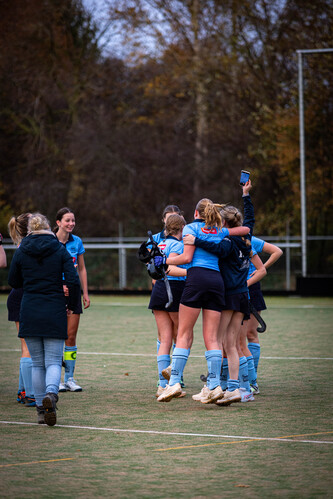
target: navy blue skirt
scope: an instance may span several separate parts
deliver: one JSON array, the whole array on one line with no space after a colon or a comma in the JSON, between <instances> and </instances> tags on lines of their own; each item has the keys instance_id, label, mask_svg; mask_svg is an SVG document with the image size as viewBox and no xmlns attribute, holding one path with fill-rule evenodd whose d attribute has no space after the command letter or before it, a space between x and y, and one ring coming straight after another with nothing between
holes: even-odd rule
<instances>
[{"instance_id":1,"label":"navy blue skirt","mask_svg":"<svg viewBox=\"0 0 333 499\"><path fill-rule=\"evenodd\" d=\"M200 267L193 267L188 269L186 282L183 294L181 300L181 304L193 308L199 308L208 310L221 311L225 303L225 293L224 282L220 271L217 271Z\"/></svg>"},{"instance_id":2,"label":"navy blue skirt","mask_svg":"<svg viewBox=\"0 0 333 499\"><path fill-rule=\"evenodd\" d=\"M19 322L19 319L21 303L23 295L23 288L18 288L20 289L12 289L9 295L7 300L8 318L9 321Z\"/></svg>"},{"instance_id":3,"label":"navy blue skirt","mask_svg":"<svg viewBox=\"0 0 333 499\"><path fill-rule=\"evenodd\" d=\"M82 301L81 292L79 293L77 293L77 300L75 304L74 311L73 309L73 314L82 314L83 312L82 305ZM66 297L66 302L68 305L69 298L70 297Z\"/></svg>"},{"instance_id":4,"label":"navy blue skirt","mask_svg":"<svg viewBox=\"0 0 333 499\"><path fill-rule=\"evenodd\" d=\"M238 293L230 295L226 295L225 299L226 303L224 307L222 308L225 310L231 310L241 312L244 314L244 320L248 320L250 317L250 307L249 303L248 292L244 292L242 293Z\"/></svg>"},{"instance_id":5,"label":"navy blue skirt","mask_svg":"<svg viewBox=\"0 0 333 499\"><path fill-rule=\"evenodd\" d=\"M148 308L154 310L158 310L170 312L179 312L179 305L184 288L185 284L185 280L169 280L169 282L173 297L173 302L170 307L166 309L165 306L168 301L166 286L163 280L157 280L154 285L151 296L150 301Z\"/></svg>"},{"instance_id":6,"label":"navy blue skirt","mask_svg":"<svg viewBox=\"0 0 333 499\"><path fill-rule=\"evenodd\" d=\"M261 311L266 309L267 308L265 303L261 289L260 282L258 282L249 287L250 299L251 303L257 311Z\"/></svg>"}]
</instances>

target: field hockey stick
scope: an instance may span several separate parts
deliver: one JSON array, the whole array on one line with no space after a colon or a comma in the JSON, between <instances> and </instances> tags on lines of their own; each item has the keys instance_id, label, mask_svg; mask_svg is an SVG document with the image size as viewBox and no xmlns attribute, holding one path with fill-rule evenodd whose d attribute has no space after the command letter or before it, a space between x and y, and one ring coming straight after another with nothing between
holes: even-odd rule
<instances>
[{"instance_id":1,"label":"field hockey stick","mask_svg":"<svg viewBox=\"0 0 333 499\"><path fill-rule=\"evenodd\" d=\"M262 317L261 316L252 304L250 301L250 310L256 319L258 321L259 325L257 328L257 332L260 333L264 333L266 330L266 324Z\"/></svg>"},{"instance_id":2,"label":"field hockey stick","mask_svg":"<svg viewBox=\"0 0 333 499\"><path fill-rule=\"evenodd\" d=\"M173 302L173 297L172 292L170 286L169 280L168 280L163 267L160 268L166 288L168 299L168 301L165 306L166 309L170 307ZM154 240L152 236L152 232L148 230L148 236L152 244L154 257L157 253L161 254L157 244Z\"/></svg>"}]
</instances>

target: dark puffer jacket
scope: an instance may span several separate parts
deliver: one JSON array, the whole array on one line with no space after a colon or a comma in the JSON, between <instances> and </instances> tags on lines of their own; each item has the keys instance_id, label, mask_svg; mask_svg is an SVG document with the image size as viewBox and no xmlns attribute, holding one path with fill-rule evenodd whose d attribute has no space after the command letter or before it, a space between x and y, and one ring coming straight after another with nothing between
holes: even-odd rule
<instances>
[{"instance_id":1,"label":"dark puffer jacket","mask_svg":"<svg viewBox=\"0 0 333 499\"><path fill-rule=\"evenodd\" d=\"M14 288L23 287L23 298L21 303L19 337L45 337L63 339L67 339L67 324L66 301L63 290L63 273L70 293L68 308L72 309L77 300L80 289L79 280L70 255L65 248L50 231L42 231L42 233L33 233L23 239L20 246L15 253L9 270L8 283Z\"/></svg>"}]
</instances>

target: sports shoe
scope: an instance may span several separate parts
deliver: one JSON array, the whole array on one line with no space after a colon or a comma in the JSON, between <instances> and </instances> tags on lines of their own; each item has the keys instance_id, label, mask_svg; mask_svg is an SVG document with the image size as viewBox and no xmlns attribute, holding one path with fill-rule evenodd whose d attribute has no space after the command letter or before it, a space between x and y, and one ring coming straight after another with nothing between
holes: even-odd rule
<instances>
[{"instance_id":1,"label":"sports shoe","mask_svg":"<svg viewBox=\"0 0 333 499\"><path fill-rule=\"evenodd\" d=\"M241 394L241 402L247 402L254 401L255 399L252 392L247 391L246 389L241 387L239 390Z\"/></svg>"},{"instance_id":2,"label":"sports shoe","mask_svg":"<svg viewBox=\"0 0 333 499\"><path fill-rule=\"evenodd\" d=\"M219 385L212 390L210 390L207 386L207 389L199 401L204 404L209 404L215 402L216 400L223 399L224 394L223 393L221 386L220 387Z\"/></svg>"},{"instance_id":3,"label":"sports shoe","mask_svg":"<svg viewBox=\"0 0 333 499\"><path fill-rule=\"evenodd\" d=\"M40 406L36 406L37 412L37 420L38 424L45 424L45 410L43 406L39 407Z\"/></svg>"},{"instance_id":4,"label":"sports shoe","mask_svg":"<svg viewBox=\"0 0 333 499\"><path fill-rule=\"evenodd\" d=\"M59 390L57 391L61 392L65 392L67 391L65 383L60 382L59 386Z\"/></svg>"},{"instance_id":5,"label":"sports shoe","mask_svg":"<svg viewBox=\"0 0 333 499\"><path fill-rule=\"evenodd\" d=\"M186 391L185 391L182 389L181 392L177 397L178 398L182 398L186 396ZM181 387L182 388L182 385Z\"/></svg>"},{"instance_id":6,"label":"sports shoe","mask_svg":"<svg viewBox=\"0 0 333 499\"><path fill-rule=\"evenodd\" d=\"M221 398L215 401L216 404L219 405L223 406L227 406L233 403L240 402L241 400L241 392L237 389L231 392L227 390L224 394L223 398Z\"/></svg>"},{"instance_id":7,"label":"sports shoe","mask_svg":"<svg viewBox=\"0 0 333 499\"><path fill-rule=\"evenodd\" d=\"M54 393L51 392L47 393L43 400L43 407L45 411L44 419L45 423L49 426L52 426L56 424L56 403L58 400L58 396Z\"/></svg>"},{"instance_id":8,"label":"sports shoe","mask_svg":"<svg viewBox=\"0 0 333 499\"><path fill-rule=\"evenodd\" d=\"M251 391L254 395L258 395L260 393L259 388L257 384L250 384L251 390Z\"/></svg>"},{"instance_id":9,"label":"sports shoe","mask_svg":"<svg viewBox=\"0 0 333 499\"><path fill-rule=\"evenodd\" d=\"M24 402L25 406L30 407L35 407L36 405L36 401L34 397L25 397Z\"/></svg>"},{"instance_id":10,"label":"sports shoe","mask_svg":"<svg viewBox=\"0 0 333 499\"><path fill-rule=\"evenodd\" d=\"M158 402L168 402L173 398L177 398L181 396L183 391L182 390L180 383L176 383L176 384L171 386L167 384L167 386L163 392L157 399Z\"/></svg>"},{"instance_id":11,"label":"sports shoe","mask_svg":"<svg viewBox=\"0 0 333 499\"><path fill-rule=\"evenodd\" d=\"M156 393L156 398L157 398L165 391L166 387L163 387L159 385Z\"/></svg>"},{"instance_id":12,"label":"sports shoe","mask_svg":"<svg viewBox=\"0 0 333 499\"><path fill-rule=\"evenodd\" d=\"M192 396L192 399L196 401L201 401L201 399L202 397L207 395L209 390L209 389L205 384L199 393Z\"/></svg>"},{"instance_id":13,"label":"sports shoe","mask_svg":"<svg viewBox=\"0 0 333 499\"><path fill-rule=\"evenodd\" d=\"M163 377L169 381L171 376L171 365L168 366L168 367L162 370L162 373Z\"/></svg>"},{"instance_id":14,"label":"sports shoe","mask_svg":"<svg viewBox=\"0 0 333 499\"><path fill-rule=\"evenodd\" d=\"M65 385L67 391L76 392L82 391L82 387L77 384L76 380L73 379L75 378L69 378Z\"/></svg>"},{"instance_id":15,"label":"sports shoe","mask_svg":"<svg viewBox=\"0 0 333 499\"><path fill-rule=\"evenodd\" d=\"M17 402L20 403L24 404L25 402L25 395L26 395L24 390L20 391L18 391L17 396Z\"/></svg>"}]
</instances>

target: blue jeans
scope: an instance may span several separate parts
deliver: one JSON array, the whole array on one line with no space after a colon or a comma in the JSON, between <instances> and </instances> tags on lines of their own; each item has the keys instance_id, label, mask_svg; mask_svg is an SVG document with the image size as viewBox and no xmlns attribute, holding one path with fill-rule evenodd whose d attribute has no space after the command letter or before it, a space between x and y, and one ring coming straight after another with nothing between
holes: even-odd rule
<instances>
[{"instance_id":1,"label":"blue jeans","mask_svg":"<svg viewBox=\"0 0 333 499\"><path fill-rule=\"evenodd\" d=\"M50 392L58 394L60 380L61 378L62 359L64 344L64 340L52 338L34 337L27 337L25 340L29 350L30 355L32 359L32 382L37 406L42 406L42 401L46 394Z\"/></svg>"}]
</instances>

